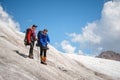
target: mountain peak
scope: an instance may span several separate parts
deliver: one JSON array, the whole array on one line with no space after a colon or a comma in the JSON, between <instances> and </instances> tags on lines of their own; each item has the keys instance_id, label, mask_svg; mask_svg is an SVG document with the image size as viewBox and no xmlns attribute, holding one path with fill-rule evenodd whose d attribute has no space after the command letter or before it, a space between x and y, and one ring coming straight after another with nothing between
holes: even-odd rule
<instances>
[{"instance_id":1,"label":"mountain peak","mask_svg":"<svg viewBox=\"0 0 120 80\"><path fill-rule=\"evenodd\" d=\"M96 57L107 59L115 60L120 61L120 54L113 51L105 51L103 52L99 55Z\"/></svg>"}]
</instances>

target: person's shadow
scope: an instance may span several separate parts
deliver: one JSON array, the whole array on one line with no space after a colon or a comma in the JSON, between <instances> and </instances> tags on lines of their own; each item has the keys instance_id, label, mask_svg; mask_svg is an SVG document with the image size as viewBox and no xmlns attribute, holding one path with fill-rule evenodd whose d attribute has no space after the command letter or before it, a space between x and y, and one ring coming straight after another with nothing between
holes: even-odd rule
<instances>
[{"instance_id":1,"label":"person's shadow","mask_svg":"<svg viewBox=\"0 0 120 80\"><path fill-rule=\"evenodd\" d=\"M25 58L29 57L23 53L21 53L17 50L12 50L15 52L19 55Z\"/></svg>"}]
</instances>

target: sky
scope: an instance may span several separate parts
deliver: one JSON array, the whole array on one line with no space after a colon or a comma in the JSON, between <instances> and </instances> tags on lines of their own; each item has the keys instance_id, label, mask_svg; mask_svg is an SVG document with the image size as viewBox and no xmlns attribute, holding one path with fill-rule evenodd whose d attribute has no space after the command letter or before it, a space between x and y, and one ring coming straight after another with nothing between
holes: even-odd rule
<instances>
[{"instance_id":1,"label":"sky","mask_svg":"<svg viewBox=\"0 0 120 80\"><path fill-rule=\"evenodd\" d=\"M40 30L42 30L45 28L47 28L49 32L48 32L51 42L50 44L52 45L59 50L65 53L69 53L84 54L91 55L99 53L105 50L112 50L118 52L120 52L120 34L119 36L120 30L120 14L120 10L119 6L120 2L119 0L112 0L114 1L106 0L19 0L21 1L15 0L0 0L0 4L3 9L11 16L14 21L18 22L20 29L21 32L25 32L26 29L35 23L38 27L36 33ZM111 33L116 32L113 34Z\"/></svg>"}]
</instances>

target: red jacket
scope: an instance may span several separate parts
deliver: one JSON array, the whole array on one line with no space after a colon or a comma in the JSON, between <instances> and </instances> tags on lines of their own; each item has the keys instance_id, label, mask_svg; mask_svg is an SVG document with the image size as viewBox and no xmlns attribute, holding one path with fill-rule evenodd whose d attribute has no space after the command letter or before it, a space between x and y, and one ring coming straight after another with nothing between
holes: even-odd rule
<instances>
[{"instance_id":1,"label":"red jacket","mask_svg":"<svg viewBox=\"0 0 120 80\"><path fill-rule=\"evenodd\" d=\"M36 36L35 33L36 35L35 30L34 32L31 28L28 32L28 34L27 38L29 43L32 41L34 41Z\"/></svg>"}]
</instances>

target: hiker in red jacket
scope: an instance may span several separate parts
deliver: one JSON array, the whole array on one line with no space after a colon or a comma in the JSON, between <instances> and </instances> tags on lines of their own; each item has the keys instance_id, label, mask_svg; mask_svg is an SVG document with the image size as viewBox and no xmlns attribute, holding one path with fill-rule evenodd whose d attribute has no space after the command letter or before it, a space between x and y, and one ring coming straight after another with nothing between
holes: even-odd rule
<instances>
[{"instance_id":1,"label":"hiker in red jacket","mask_svg":"<svg viewBox=\"0 0 120 80\"><path fill-rule=\"evenodd\" d=\"M32 59L33 59L33 52L34 44L36 40L36 31L35 33L37 26L36 25L32 25L32 28L31 26L27 34L28 45L29 44L30 45L29 56L28 57Z\"/></svg>"}]
</instances>

